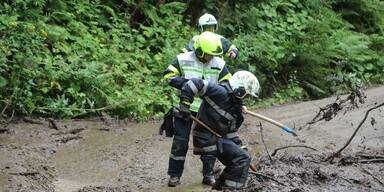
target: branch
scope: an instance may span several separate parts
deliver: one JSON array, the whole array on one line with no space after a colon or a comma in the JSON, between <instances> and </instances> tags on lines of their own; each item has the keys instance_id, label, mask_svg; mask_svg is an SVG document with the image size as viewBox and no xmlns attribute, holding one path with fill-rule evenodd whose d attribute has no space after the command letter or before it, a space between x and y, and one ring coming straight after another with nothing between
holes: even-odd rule
<instances>
[{"instance_id":1,"label":"branch","mask_svg":"<svg viewBox=\"0 0 384 192\"><path fill-rule=\"evenodd\" d=\"M27 123L36 124L38 124L43 125L44 123L38 120L33 119L28 117L22 117L22 120Z\"/></svg>"},{"instance_id":2,"label":"branch","mask_svg":"<svg viewBox=\"0 0 384 192\"><path fill-rule=\"evenodd\" d=\"M301 147L311 149L315 151L319 151L318 150L312 147L304 145L289 145L291 146L286 146L278 148L275 149L271 155L274 156L276 155L277 151L288 148L293 147Z\"/></svg>"},{"instance_id":3,"label":"branch","mask_svg":"<svg viewBox=\"0 0 384 192\"><path fill-rule=\"evenodd\" d=\"M371 111L378 108L383 106L384 104L383 102L382 104L375 106L371 108L366 112L364 117L363 119L355 130L354 132L345 145L336 152L334 153L324 160L325 161L330 161L332 162L334 158L340 154L341 152L342 151L350 144L352 140L355 136L367 118L370 112Z\"/></svg>"},{"instance_id":4,"label":"branch","mask_svg":"<svg viewBox=\"0 0 384 192\"><path fill-rule=\"evenodd\" d=\"M341 164L343 165L347 165L357 163L365 164L374 163L384 163L384 159L383 158L379 159L381 158L375 159L357 159L347 160L343 158L340 161Z\"/></svg>"},{"instance_id":5,"label":"branch","mask_svg":"<svg viewBox=\"0 0 384 192\"><path fill-rule=\"evenodd\" d=\"M76 140L84 138L83 137L76 135L74 136L70 136L61 138L56 140L57 142L66 143L72 140Z\"/></svg>"},{"instance_id":6,"label":"branch","mask_svg":"<svg viewBox=\"0 0 384 192\"><path fill-rule=\"evenodd\" d=\"M270 180L274 181L279 184L285 186L287 186L283 183L282 183L275 179L269 176L262 174L252 171L249 171L250 174L254 174L254 175L259 177L263 177Z\"/></svg>"},{"instance_id":7,"label":"branch","mask_svg":"<svg viewBox=\"0 0 384 192\"><path fill-rule=\"evenodd\" d=\"M273 163L273 160L270 154L269 153L268 149L265 143L263 133L263 127L261 123L261 121L259 125L260 127L261 139L264 146L264 147L269 159L270 159L271 163Z\"/></svg>"},{"instance_id":8,"label":"branch","mask_svg":"<svg viewBox=\"0 0 384 192\"><path fill-rule=\"evenodd\" d=\"M51 128L57 130L59 130L59 127L55 120L52 118L48 118L50 119L47 119Z\"/></svg>"},{"instance_id":9,"label":"branch","mask_svg":"<svg viewBox=\"0 0 384 192\"><path fill-rule=\"evenodd\" d=\"M39 172L22 172L18 173L10 173L8 174L13 175L28 176L33 176L39 174Z\"/></svg>"},{"instance_id":10,"label":"branch","mask_svg":"<svg viewBox=\"0 0 384 192\"><path fill-rule=\"evenodd\" d=\"M363 167L360 166L361 170L365 173L369 175L375 180L381 184L383 187L384 185L384 183L373 174L368 170L363 168Z\"/></svg>"}]
</instances>

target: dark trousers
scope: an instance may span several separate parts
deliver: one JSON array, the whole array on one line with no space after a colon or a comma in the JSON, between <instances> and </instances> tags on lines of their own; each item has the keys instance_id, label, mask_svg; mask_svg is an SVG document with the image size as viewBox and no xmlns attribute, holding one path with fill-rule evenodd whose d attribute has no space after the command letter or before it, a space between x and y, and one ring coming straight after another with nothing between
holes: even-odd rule
<instances>
[{"instance_id":1,"label":"dark trousers","mask_svg":"<svg viewBox=\"0 0 384 192\"><path fill-rule=\"evenodd\" d=\"M168 175L173 176L181 177L184 167L185 159L188 149L189 138L191 130L192 121L191 119L187 121L183 119L178 117L175 114L175 125L174 123L175 132L172 145L170 158L169 159ZM203 164L203 176L213 175L213 170L214 164L216 160L216 157L212 155L202 155L200 158ZM197 114L192 114L195 116Z\"/></svg>"},{"instance_id":2,"label":"dark trousers","mask_svg":"<svg viewBox=\"0 0 384 192\"><path fill-rule=\"evenodd\" d=\"M245 183L248 176L248 172L250 165L251 158L249 154L246 150L241 149L241 147L232 141L228 139L223 139L219 138L218 141L218 153L217 157L221 163L222 163L226 166L223 172L220 177L221 182L225 183L228 186L234 188L238 188L242 187Z\"/></svg>"}]
</instances>

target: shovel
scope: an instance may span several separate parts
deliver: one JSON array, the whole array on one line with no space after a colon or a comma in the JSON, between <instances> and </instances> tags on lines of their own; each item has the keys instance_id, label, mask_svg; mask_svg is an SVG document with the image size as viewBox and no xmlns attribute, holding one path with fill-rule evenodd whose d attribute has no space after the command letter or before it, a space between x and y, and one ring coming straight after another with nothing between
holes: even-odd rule
<instances>
[{"instance_id":1,"label":"shovel","mask_svg":"<svg viewBox=\"0 0 384 192\"><path fill-rule=\"evenodd\" d=\"M291 134L296 137L298 136L292 129L285 125L274 120L257 113L250 111L246 110L245 112L251 115L266 121L277 126L281 128L285 131Z\"/></svg>"}]
</instances>

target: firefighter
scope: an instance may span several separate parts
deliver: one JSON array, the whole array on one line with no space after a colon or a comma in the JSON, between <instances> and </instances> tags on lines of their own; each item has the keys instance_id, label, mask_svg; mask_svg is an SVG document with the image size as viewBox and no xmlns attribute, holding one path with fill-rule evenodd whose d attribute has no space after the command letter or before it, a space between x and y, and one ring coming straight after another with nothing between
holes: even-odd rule
<instances>
[{"instance_id":1,"label":"firefighter","mask_svg":"<svg viewBox=\"0 0 384 192\"><path fill-rule=\"evenodd\" d=\"M190 110L190 106L196 96L202 97L203 101L197 115L198 118L222 137L218 137L197 123L193 131L193 147L194 154L201 155L214 155L226 167L212 188L217 190L226 189L238 189L244 186L247 178L250 165L251 158L247 150L243 150L240 146L232 140L226 135L237 132L243 121L243 99L249 96L257 97L259 90L259 83L256 77L251 73L247 71L238 71L229 80L229 82L223 82L218 85L205 80L193 78L185 82L181 90L180 103L179 109L182 117L187 120L189 119L191 114Z\"/></svg>"},{"instance_id":2,"label":"firefighter","mask_svg":"<svg viewBox=\"0 0 384 192\"><path fill-rule=\"evenodd\" d=\"M168 66L164 73L164 78L170 86L180 90L183 84L190 79L195 78L203 79L215 84L226 81L232 76L225 65L225 61L220 57L223 53L222 45L220 39L216 34L207 31L198 36L194 42L194 50L184 53L179 54L172 64ZM173 187L180 184L180 178L183 172L185 159L187 154L189 138L192 122L190 119L186 120L182 118L178 112L174 112L174 123L173 140L169 161L168 174L170 178L168 182L168 186ZM212 155L204 155L200 157L203 163L203 184L212 185L214 184L215 180L213 173L213 168L216 158ZM195 98L193 103L191 103L190 108L192 114L196 115L201 103L201 98Z\"/></svg>"},{"instance_id":3,"label":"firefighter","mask_svg":"<svg viewBox=\"0 0 384 192\"><path fill-rule=\"evenodd\" d=\"M218 23L216 19L213 15L206 13L199 18L198 23L198 30L201 32L209 31L215 33L218 27ZM234 60L237 58L238 54L238 50L235 45L231 43L232 42L222 36L217 34L222 44L223 50L223 56L226 56L231 59ZM196 34L182 50L184 52L193 51L194 49L194 42L198 36Z\"/></svg>"}]
</instances>

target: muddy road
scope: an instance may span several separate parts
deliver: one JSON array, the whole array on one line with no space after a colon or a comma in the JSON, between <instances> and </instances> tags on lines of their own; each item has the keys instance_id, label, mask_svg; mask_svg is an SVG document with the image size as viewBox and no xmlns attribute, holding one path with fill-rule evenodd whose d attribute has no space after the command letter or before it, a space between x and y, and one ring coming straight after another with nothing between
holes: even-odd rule
<instances>
[{"instance_id":1,"label":"muddy road","mask_svg":"<svg viewBox=\"0 0 384 192\"><path fill-rule=\"evenodd\" d=\"M166 187L168 178L166 171L172 139L157 134L161 122L157 121L138 124L114 119L63 120L31 119L21 119L9 124L2 124L0 128L0 191L37 191L78 192L105 191L117 192L124 191L210 191L210 187L201 185L202 176L200 159L189 150L181 185L175 188ZM273 125L248 115L240 131L241 137L248 145L253 158L253 163L257 168L257 174L250 174L248 184L242 191L289 191L293 192L310 191L384 191L384 107L372 110L359 131L345 150L330 163L322 161L345 144L364 117L367 110L374 106L384 102L384 86L365 90L367 97L364 103L354 108L346 105L329 121L323 120L307 125L318 112L319 108L335 101L335 97L320 100L280 106L255 111L295 128L298 138L289 135ZM317 150L301 147L290 147L273 152L276 148L297 145L311 147Z\"/></svg>"}]
</instances>

